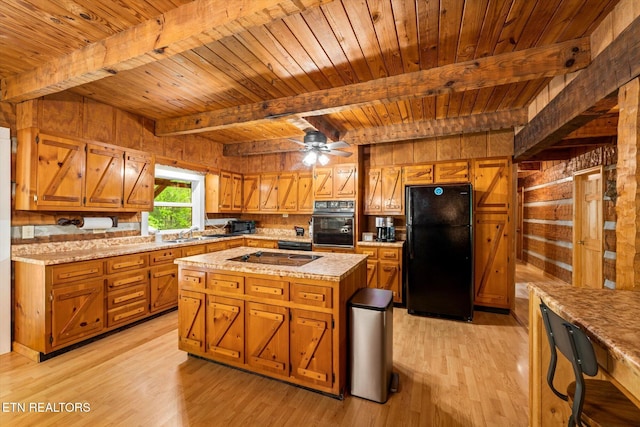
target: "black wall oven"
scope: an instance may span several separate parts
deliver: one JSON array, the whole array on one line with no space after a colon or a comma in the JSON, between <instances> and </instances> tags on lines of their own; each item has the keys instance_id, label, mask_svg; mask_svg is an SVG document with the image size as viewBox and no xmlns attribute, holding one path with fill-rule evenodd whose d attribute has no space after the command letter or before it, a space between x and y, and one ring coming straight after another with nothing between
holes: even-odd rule
<instances>
[{"instance_id":1,"label":"black wall oven","mask_svg":"<svg viewBox=\"0 0 640 427\"><path fill-rule=\"evenodd\" d=\"M355 224L355 202L352 200L327 200L327 201L314 201L313 226L313 245L320 247L330 247L353 248L355 244L354 232Z\"/></svg>"}]
</instances>

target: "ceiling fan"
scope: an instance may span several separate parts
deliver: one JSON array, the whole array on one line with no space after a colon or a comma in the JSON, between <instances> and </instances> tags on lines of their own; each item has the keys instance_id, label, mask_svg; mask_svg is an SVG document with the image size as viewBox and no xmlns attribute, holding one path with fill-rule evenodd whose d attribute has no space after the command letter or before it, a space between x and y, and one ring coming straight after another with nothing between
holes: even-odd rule
<instances>
[{"instance_id":1,"label":"ceiling fan","mask_svg":"<svg viewBox=\"0 0 640 427\"><path fill-rule=\"evenodd\" d=\"M322 132L314 130L307 130L302 142L297 140L291 139L290 140L305 147L300 151L307 153L303 159L303 163L308 166L315 164L317 160L322 166L326 165L329 161L328 155L337 155L343 157L348 157L352 155L352 153L338 150L336 149L349 147L349 144L344 141L339 141L327 143L327 138Z\"/></svg>"}]
</instances>

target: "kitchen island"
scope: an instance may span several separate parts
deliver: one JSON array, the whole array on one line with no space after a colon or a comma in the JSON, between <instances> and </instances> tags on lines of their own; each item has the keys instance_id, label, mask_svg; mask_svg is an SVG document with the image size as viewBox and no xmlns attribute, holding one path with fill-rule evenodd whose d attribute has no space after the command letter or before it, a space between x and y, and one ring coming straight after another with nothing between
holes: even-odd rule
<instances>
[{"instance_id":1,"label":"kitchen island","mask_svg":"<svg viewBox=\"0 0 640 427\"><path fill-rule=\"evenodd\" d=\"M358 289L366 286L366 255L293 251L270 249L261 251L248 247L240 247L217 252L176 259L175 263L179 265L179 348L191 354L322 392L340 398L344 396L347 377L347 302Z\"/></svg>"},{"instance_id":2,"label":"kitchen island","mask_svg":"<svg viewBox=\"0 0 640 427\"><path fill-rule=\"evenodd\" d=\"M549 346L539 307L541 301L566 320L577 325L587 333L593 345L599 366L598 377L609 379L640 407L640 317L640 292L621 290L595 289L579 288L568 285L557 285L542 283L530 284L529 312L530 384L530 426L565 426L570 413L569 405L554 395L546 382L546 378L550 355ZM563 356L559 356L554 383L558 390L565 390L569 382L575 379L570 363Z\"/></svg>"}]
</instances>

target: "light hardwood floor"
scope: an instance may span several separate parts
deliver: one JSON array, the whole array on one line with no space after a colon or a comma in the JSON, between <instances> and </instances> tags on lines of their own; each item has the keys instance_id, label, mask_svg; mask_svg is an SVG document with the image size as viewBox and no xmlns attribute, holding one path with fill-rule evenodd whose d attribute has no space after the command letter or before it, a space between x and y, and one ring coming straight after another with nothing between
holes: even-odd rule
<instances>
[{"instance_id":1,"label":"light hardwood floor","mask_svg":"<svg viewBox=\"0 0 640 427\"><path fill-rule=\"evenodd\" d=\"M528 419L528 348L527 329L512 316L476 311L472 323L408 315L405 309L395 308L394 313L394 371L400 374L400 389L384 405L350 396L341 401L283 383L192 357L177 349L177 313L173 312L39 364L14 353L0 356L0 426L50 425L83 426L437 426L526 426ZM89 412L50 412L61 409L60 402L89 404ZM30 411L30 405L54 405L40 408L49 412ZM539 273L532 280L545 280ZM17 404L25 405L24 413Z\"/></svg>"}]
</instances>

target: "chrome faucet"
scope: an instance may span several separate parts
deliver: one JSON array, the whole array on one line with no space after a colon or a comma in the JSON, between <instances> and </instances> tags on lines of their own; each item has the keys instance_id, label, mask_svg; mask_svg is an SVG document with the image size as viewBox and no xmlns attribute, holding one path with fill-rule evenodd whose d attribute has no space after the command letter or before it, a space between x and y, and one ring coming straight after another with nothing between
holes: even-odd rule
<instances>
[{"instance_id":1,"label":"chrome faucet","mask_svg":"<svg viewBox=\"0 0 640 427\"><path fill-rule=\"evenodd\" d=\"M197 231L199 229L197 226L193 226L186 230L181 230L178 235L178 239L187 239L185 238L192 239L193 237L193 231Z\"/></svg>"}]
</instances>

